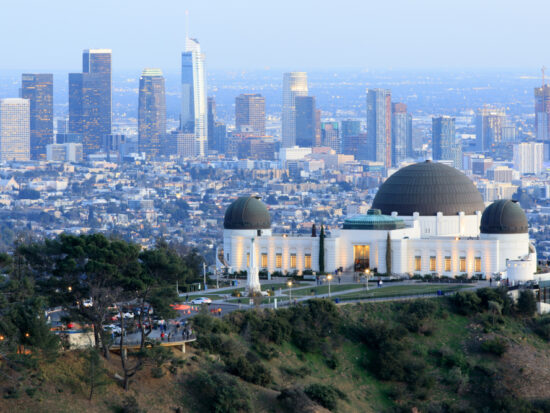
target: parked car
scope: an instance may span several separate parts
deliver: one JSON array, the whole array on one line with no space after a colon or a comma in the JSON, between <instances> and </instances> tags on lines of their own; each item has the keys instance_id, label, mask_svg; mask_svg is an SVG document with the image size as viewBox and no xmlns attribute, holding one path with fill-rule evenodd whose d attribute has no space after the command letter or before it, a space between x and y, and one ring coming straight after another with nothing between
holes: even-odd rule
<instances>
[{"instance_id":1,"label":"parked car","mask_svg":"<svg viewBox=\"0 0 550 413\"><path fill-rule=\"evenodd\" d=\"M114 324L111 324L104 326L104 330L107 331L111 331L117 334L120 334L121 332L121 327Z\"/></svg>"},{"instance_id":2,"label":"parked car","mask_svg":"<svg viewBox=\"0 0 550 413\"><path fill-rule=\"evenodd\" d=\"M212 302L213 301L209 298L205 297L198 297L200 298L196 298L191 301L191 304L211 304Z\"/></svg>"},{"instance_id":3,"label":"parked car","mask_svg":"<svg viewBox=\"0 0 550 413\"><path fill-rule=\"evenodd\" d=\"M268 291L262 291L260 292L261 296L265 297L269 296L269 295Z\"/></svg>"}]
</instances>

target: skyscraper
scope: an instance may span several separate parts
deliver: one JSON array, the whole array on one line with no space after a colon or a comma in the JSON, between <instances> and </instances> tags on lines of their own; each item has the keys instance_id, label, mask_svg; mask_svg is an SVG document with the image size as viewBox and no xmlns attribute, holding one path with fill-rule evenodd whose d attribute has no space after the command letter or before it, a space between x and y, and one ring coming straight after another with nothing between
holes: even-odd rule
<instances>
[{"instance_id":1,"label":"skyscraper","mask_svg":"<svg viewBox=\"0 0 550 413\"><path fill-rule=\"evenodd\" d=\"M30 101L30 149L31 159L38 160L46 160L46 145L53 143L53 74L22 74L22 82L21 97Z\"/></svg>"},{"instance_id":2,"label":"skyscraper","mask_svg":"<svg viewBox=\"0 0 550 413\"><path fill-rule=\"evenodd\" d=\"M296 145L296 117L295 98L298 96L307 96L308 92L307 76L307 72L291 72L283 74L283 91L282 114L282 147L291 147Z\"/></svg>"},{"instance_id":3,"label":"skyscraper","mask_svg":"<svg viewBox=\"0 0 550 413\"><path fill-rule=\"evenodd\" d=\"M412 156L412 116L408 113L406 104L402 103L392 103L392 164L395 166L407 158Z\"/></svg>"},{"instance_id":4,"label":"skyscraper","mask_svg":"<svg viewBox=\"0 0 550 413\"><path fill-rule=\"evenodd\" d=\"M522 174L540 174L543 169L543 142L522 142L513 146L513 154L514 168Z\"/></svg>"},{"instance_id":5,"label":"skyscraper","mask_svg":"<svg viewBox=\"0 0 550 413\"><path fill-rule=\"evenodd\" d=\"M214 97L207 97L207 134L208 148L217 150L214 143L214 126L216 119L216 103Z\"/></svg>"},{"instance_id":6,"label":"skyscraper","mask_svg":"<svg viewBox=\"0 0 550 413\"><path fill-rule=\"evenodd\" d=\"M453 160L455 168L462 168L462 150L461 145L456 136L455 122L455 118L447 116L441 116L432 118L432 156L434 160Z\"/></svg>"},{"instance_id":7,"label":"skyscraper","mask_svg":"<svg viewBox=\"0 0 550 413\"><path fill-rule=\"evenodd\" d=\"M338 122L321 122L321 134L322 146L326 147L330 147L332 149L337 153L341 153L341 144L338 126Z\"/></svg>"},{"instance_id":8,"label":"skyscraper","mask_svg":"<svg viewBox=\"0 0 550 413\"><path fill-rule=\"evenodd\" d=\"M266 136L265 122L266 118L265 111L265 98L260 94L241 94L235 98L235 110L236 132L243 132L246 128L255 136Z\"/></svg>"},{"instance_id":9,"label":"skyscraper","mask_svg":"<svg viewBox=\"0 0 550 413\"><path fill-rule=\"evenodd\" d=\"M205 65L205 56L201 52L200 45L198 40L187 37L185 43L185 50L182 54L182 71L181 75L182 89L182 101L181 124L182 131L189 133L193 133L195 137L195 156L202 156L206 155L208 148L207 98L206 72Z\"/></svg>"},{"instance_id":10,"label":"skyscraper","mask_svg":"<svg viewBox=\"0 0 550 413\"><path fill-rule=\"evenodd\" d=\"M478 110L476 116L476 150L482 152L490 151L492 152L499 148L502 141L502 128L507 124L505 111L502 109L494 108L487 106Z\"/></svg>"},{"instance_id":11,"label":"skyscraper","mask_svg":"<svg viewBox=\"0 0 550 413\"><path fill-rule=\"evenodd\" d=\"M83 138L84 154L94 153L100 150L103 136L111 133L112 111L112 97L111 66L112 54L110 49L88 49L83 51L83 73L69 73L69 132L81 134Z\"/></svg>"},{"instance_id":12,"label":"skyscraper","mask_svg":"<svg viewBox=\"0 0 550 413\"><path fill-rule=\"evenodd\" d=\"M545 84L541 87L534 89L535 103L535 126L536 138L542 140L546 140L550 139L550 123L549 119L550 115L550 85Z\"/></svg>"},{"instance_id":13,"label":"skyscraper","mask_svg":"<svg viewBox=\"0 0 550 413\"><path fill-rule=\"evenodd\" d=\"M370 160L384 163L385 167L388 168L392 165L391 144L391 91L383 89L367 89L367 137L369 144Z\"/></svg>"},{"instance_id":14,"label":"skyscraper","mask_svg":"<svg viewBox=\"0 0 550 413\"><path fill-rule=\"evenodd\" d=\"M353 136L357 136L361 134L361 122L358 120L353 120L347 119L349 120L345 120L341 121L341 134L342 138L352 137Z\"/></svg>"},{"instance_id":15,"label":"skyscraper","mask_svg":"<svg viewBox=\"0 0 550 413\"><path fill-rule=\"evenodd\" d=\"M165 80L160 69L145 69L140 77L139 90L138 119L138 143L140 152L145 152L148 157L156 158L166 152L166 109L165 86Z\"/></svg>"},{"instance_id":16,"label":"skyscraper","mask_svg":"<svg viewBox=\"0 0 550 413\"><path fill-rule=\"evenodd\" d=\"M319 127L317 120L316 99L312 96L295 96L295 145L302 147L309 147L320 146L320 142L318 138L321 132L316 129Z\"/></svg>"},{"instance_id":17,"label":"skyscraper","mask_svg":"<svg viewBox=\"0 0 550 413\"><path fill-rule=\"evenodd\" d=\"M28 161L30 158L30 103L28 99L16 98L9 98L7 99L0 99L0 161L7 161L14 160L19 161Z\"/></svg>"}]
</instances>

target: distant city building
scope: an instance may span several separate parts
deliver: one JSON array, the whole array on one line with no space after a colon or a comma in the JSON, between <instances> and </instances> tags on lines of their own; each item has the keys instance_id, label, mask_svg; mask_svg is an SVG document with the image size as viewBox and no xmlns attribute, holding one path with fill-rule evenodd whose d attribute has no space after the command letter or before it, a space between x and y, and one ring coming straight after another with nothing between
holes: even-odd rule
<instances>
[{"instance_id":1,"label":"distant city building","mask_svg":"<svg viewBox=\"0 0 550 413\"><path fill-rule=\"evenodd\" d=\"M344 120L342 121L341 122L341 126L340 131L342 139L349 137L361 135L361 122L358 120Z\"/></svg>"},{"instance_id":2,"label":"distant city building","mask_svg":"<svg viewBox=\"0 0 550 413\"><path fill-rule=\"evenodd\" d=\"M320 133L317 116L316 101L315 97L311 96L295 96L295 122L296 130L295 134L296 140L296 145L302 147L312 147L321 145L320 138Z\"/></svg>"},{"instance_id":3,"label":"distant city building","mask_svg":"<svg viewBox=\"0 0 550 413\"><path fill-rule=\"evenodd\" d=\"M30 160L30 103L28 99L16 98L9 98L5 99L0 99L0 161L26 161Z\"/></svg>"},{"instance_id":4,"label":"distant city building","mask_svg":"<svg viewBox=\"0 0 550 413\"><path fill-rule=\"evenodd\" d=\"M505 166L495 166L488 170L486 175L489 180L500 183L508 183L512 182L514 173L513 169Z\"/></svg>"},{"instance_id":5,"label":"distant city building","mask_svg":"<svg viewBox=\"0 0 550 413\"><path fill-rule=\"evenodd\" d=\"M337 153L341 153L341 144L338 126L338 122L321 122L321 145L325 147L329 147Z\"/></svg>"},{"instance_id":6,"label":"distant city building","mask_svg":"<svg viewBox=\"0 0 550 413\"><path fill-rule=\"evenodd\" d=\"M353 155L357 159L364 160L368 160L367 153L367 136L364 132L363 134L354 135L350 136L345 136L342 134L341 140L342 154Z\"/></svg>"},{"instance_id":7,"label":"distant city building","mask_svg":"<svg viewBox=\"0 0 550 413\"><path fill-rule=\"evenodd\" d=\"M550 112L550 86L546 84L542 86L534 89L535 103L535 134L537 139L544 140L550 139L550 124L549 120Z\"/></svg>"},{"instance_id":8,"label":"distant city building","mask_svg":"<svg viewBox=\"0 0 550 413\"><path fill-rule=\"evenodd\" d=\"M392 164L391 147L391 91L383 89L367 89L367 135L369 150L369 159L374 161L383 162L386 168L390 168Z\"/></svg>"},{"instance_id":9,"label":"distant city building","mask_svg":"<svg viewBox=\"0 0 550 413\"><path fill-rule=\"evenodd\" d=\"M407 112L407 105L403 103L392 103L392 124L391 128L392 138L392 164L396 166L407 158L412 156L412 115Z\"/></svg>"},{"instance_id":10,"label":"distant city building","mask_svg":"<svg viewBox=\"0 0 550 413\"><path fill-rule=\"evenodd\" d=\"M66 119L58 119L56 122L56 133L58 134L67 133L69 129L68 126L68 120Z\"/></svg>"},{"instance_id":11,"label":"distant city building","mask_svg":"<svg viewBox=\"0 0 550 413\"><path fill-rule=\"evenodd\" d=\"M66 143L83 143L83 139L81 134L71 133L57 133L56 136L55 143L61 144ZM108 136L110 135L105 135Z\"/></svg>"},{"instance_id":12,"label":"distant city building","mask_svg":"<svg viewBox=\"0 0 550 413\"><path fill-rule=\"evenodd\" d=\"M474 157L470 158L470 163L471 169L473 174L481 176L486 176L488 170L490 170L493 166L493 158L486 158L482 156L478 157Z\"/></svg>"},{"instance_id":13,"label":"distant city building","mask_svg":"<svg viewBox=\"0 0 550 413\"><path fill-rule=\"evenodd\" d=\"M90 154L100 150L103 135L111 134L112 112L111 49L88 49L83 51L83 73L69 73L69 132L81 134L83 138L83 145L85 154Z\"/></svg>"},{"instance_id":14,"label":"distant city building","mask_svg":"<svg viewBox=\"0 0 550 413\"><path fill-rule=\"evenodd\" d=\"M265 136L266 132L265 123L266 119L265 106L265 98L260 94L241 94L235 98L235 112L236 132L242 132L244 128L248 128L256 136Z\"/></svg>"},{"instance_id":15,"label":"distant city building","mask_svg":"<svg viewBox=\"0 0 550 413\"><path fill-rule=\"evenodd\" d=\"M194 133L185 133L180 130L176 130L171 132L169 136L169 140L167 148L169 150L167 155L173 155L179 158L187 158L195 156L196 142Z\"/></svg>"},{"instance_id":16,"label":"distant city building","mask_svg":"<svg viewBox=\"0 0 550 413\"><path fill-rule=\"evenodd\" d=\"M38 160L46 160L46 145L53 142L53 74L22 74L22 82L21 97L30 101L30 147L31 159Z\"/></svg>"},{"instance_id":17,"label":"distant city building","mask_svg":"<svg viewBox=\"0 0 550 413\"><path fill-rule=\"evenodd\" d=\"M55 162L70 162L77 163L82 162L83 158L83 145L80 143L69 143L59 144L50 144L46 146L47 160Z\"/></svg>"},{"instance_id":18,"label":"distant city building","mask_svg":"<svg viewBox=\"0 0 550 413\"><path fill-rule=\"evenodd\" d=\"M282 123L282 147L292 147L296 145L296 115L295 98L298 96L308 96L307 72L291 72L289 73L284 73L283 82Z\"/></svg>"},{"instance_id":19,"label":"distant city building","mask_svg":"<svg viewBox=\"0 0 550 413\"><path fill-rule=\"evenodd\" d=\"M213 133L213 147L212 149L217 151L222 154L225 153L226 140L227 136L227 130L226 125L222 122L214 122Z\"/></svg>"},{"instance_id":20,"label":"distant city building","mask_svg":"<svg viewBox=\"0 0 550 413\"><path fill-rule=\"evenodd\" d=\"M447 160L453 161L453 166L458 169L462 169L462 149L460 141L456 134L455 121L455 117L443 116L432 118L432 155L433 159L438 161Z\"/></svg>"},{"instance_id":21,"label":"distant city building","mask_svg":"<svg viewBox=\"0 0 550 413\"><path fill-rule=\"evenodd\" d=\"M275 160L275 154L278 150L278 142L274 142L273 139L259 138L251 137L253 138L244 138L238 143L237 152L238 159Z\"/></svg>"},{"instance_id":22,"label":"distant city building","mask_svg":"<svg viewBox=\"0 0 550 413\"><path fill-rule=\"evenodd\" d=\"M513 156L514 168L522 174L540 174L543 169L543 143L537 142L524 142L514 145L513 152Z\"/></svg>"},{"instance_id":23,"label":"distant city building","mask_svg":"<svg viewBox=\"0 0 550 413\"><path fill-rule=\"evenodd\" d=\"M503 140L502 132L503 128L506 124L506 114L503 109L484 107L478 110L476 116L476 147L479 152L496 151Z\"/></svg>"},{"instance_id":24,"label":"distant city building","mask_svg":"<svg viewBox=\"0 0 550 413\"><path fill-rule=\"evenodd\" d=\"M157 158L165 153L166 120L165 80L160 69L145 69L140 77L139 88L138 121L138 140L139 152L144 152L147 157Z\"/></svg>"},{"instance_id":25,"label":"distant city building","mask_svg":"<svg viewBox=\"0 0 550 413\"><path fill-rule=\"evenodd\" d=\"M205 64L205 56L201 52L200 45L197 40L187 37L185 41L185 50L182 54L182 101L181 124L182 131L186 133L193 133L195 137L195 156L204 156L207 152L208 123L207 122L207 84Z\"/></svg>"},{"instance_id":26,"label":"distant city building","mask_svg":"<svg viewBox=\"0 0 550 413\"><path fill-rule=\"evenodd\" d=\"M214 124L216 121L216 103L214 97L207 97L207 136L208 146L209 150L216 150L214 142Z\"/></svg>"}]
</instances>

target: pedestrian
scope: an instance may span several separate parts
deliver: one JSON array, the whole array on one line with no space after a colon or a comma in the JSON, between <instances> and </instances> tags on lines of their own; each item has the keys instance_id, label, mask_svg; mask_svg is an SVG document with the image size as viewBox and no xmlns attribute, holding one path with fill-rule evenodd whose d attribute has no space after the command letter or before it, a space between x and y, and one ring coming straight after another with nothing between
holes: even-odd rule
<instances>
[{"instance_id":1,"label":"pedestrian","mask_svg":"<svg viewBox=\"0 0 550 413\"><path fill-rule=\"evenodd\" d=\"M160 336L162 341L164 341L165 333L164 335L164 331L163 333L162 331Z\"/></svg>"},{"instance_id":2,"label":"pedestrian","mask_svg":"<svg viewBox=\"0 0 550 413\"><path fill-rule=\"evenodd\" d=\"M490 288L492 285L492 277L489 278Z\"/></svg>"},{"instance_id":3,"label":"pedestrian","mask_svg":"<svg viewBox=\"0 0 550 413\"><path fill-rule=\"evenodd\" d=\"M171 332L168 333L167 341L170 341L171 337Z\"/></svg>"}]
</instances>

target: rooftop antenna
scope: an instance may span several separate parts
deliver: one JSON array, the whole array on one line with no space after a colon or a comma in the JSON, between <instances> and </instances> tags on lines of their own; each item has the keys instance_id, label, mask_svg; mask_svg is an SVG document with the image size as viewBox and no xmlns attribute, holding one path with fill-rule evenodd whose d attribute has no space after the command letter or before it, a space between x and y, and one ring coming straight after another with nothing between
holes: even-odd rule
<instances>
[{"instance_id":1,"label":"rooftop antenna","mask_svg":"<svg viewBox=\"0 0 550 413\"><path fill-rule=\"evenodd\" d=\"M187 40L189 37L189 10L185 10L185 21L186 31L185 36Z\"/></svg>"}]
</instances>

